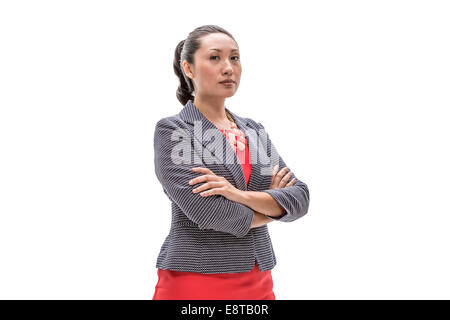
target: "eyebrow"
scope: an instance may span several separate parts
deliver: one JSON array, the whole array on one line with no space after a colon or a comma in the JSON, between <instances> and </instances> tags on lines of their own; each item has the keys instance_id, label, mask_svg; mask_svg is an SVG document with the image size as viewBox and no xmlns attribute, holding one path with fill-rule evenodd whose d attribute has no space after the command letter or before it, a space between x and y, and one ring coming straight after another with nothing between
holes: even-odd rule
<instances>
[{"instance_id":1,"label":"eyebrow","mask_svg":"<svg viewBox=\"0 0 450 320\"><path fill-rule=\"evenodd\" d=\"M221 52L222 52L222 50L214 48L210 49L211 50L215 50ZM235 49L231 50L232 52L235 51L240 51L238 49Z\"/></svg>"}]
</instances>

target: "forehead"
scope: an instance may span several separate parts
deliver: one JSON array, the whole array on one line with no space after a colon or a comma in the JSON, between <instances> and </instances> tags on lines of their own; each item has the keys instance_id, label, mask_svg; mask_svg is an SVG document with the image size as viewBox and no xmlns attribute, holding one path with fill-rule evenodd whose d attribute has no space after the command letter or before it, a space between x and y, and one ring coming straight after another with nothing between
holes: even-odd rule
<instances>
[{"instance_id":1,"label":"forehead","mask_svg":"<svg viewBox=\"0 0 450 320\"><path fill-rule=\"evenodd\" d=\"M211 49L217 49L223 52L229 52L233 50L238 51L239 49L236 42L231 38L227 35L222 33L212 33L214 34L209 34L201 38L201 46L199 49L202 53L215 52L219 52L216 50Z\"/></svg>"}]
</instances>

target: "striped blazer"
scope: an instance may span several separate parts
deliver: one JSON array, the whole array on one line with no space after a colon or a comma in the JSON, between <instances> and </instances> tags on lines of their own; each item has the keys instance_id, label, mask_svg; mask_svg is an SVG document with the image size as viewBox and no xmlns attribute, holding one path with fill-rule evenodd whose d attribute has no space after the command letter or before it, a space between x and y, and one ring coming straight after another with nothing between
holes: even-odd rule
<instances>
[{"instance_id":1,"label":"striped blazer","mask_svg":"<svg viewBox=\"0 0 450 320\"><path fill-rule=\"evenodd\" d=\"M245 135L248 143L252 168L247 187L243 170L231 144L217 127L205 117L190 99L179 114L160 119L157 123L154 134L154 161L156 175L171 203L171 230L161 246L156 264L157 268L200 273L232 273L249 272L253 267L256 259L259 269L265 271L273 269L276 264L276 259L267 225L250 229L254 212L250 207L229 200L221 195L201 196L191 191L205 182L189 186L189 180L204 174L190 170L194 167L206 167L229 182L240 190L261 191L270 194L286 211L283 215L272 219L281 222L293 222L306 214L309 206L309 191L307 185L298 179L293 172L291 178L296 178L295 185L279 189L270 189L272 168L278 163L280 169L286 166L261 124L249 118L241 118L226 108Z\"/></svg>"}]
</instances>

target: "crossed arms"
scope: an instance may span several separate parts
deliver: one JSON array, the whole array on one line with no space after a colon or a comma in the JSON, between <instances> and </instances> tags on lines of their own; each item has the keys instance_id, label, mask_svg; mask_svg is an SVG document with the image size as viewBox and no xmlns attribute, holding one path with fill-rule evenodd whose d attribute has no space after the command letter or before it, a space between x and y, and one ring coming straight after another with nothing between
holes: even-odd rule
<instances>
[{"instance_id":1,"label":"crossed arms","mask_svg":"<svg viewBox=\"0 0 450 320\"><path fill-rule=\"evenodd\" d=\"M259 192L253 191L242 191L241 203L230 200L220 195L215 195L204 197L192 192L193 187L188 182L199 175L191 169L199 166L194 163L174 163L171 156L177 142L171 140L171 135L179 126L168 118L164 118L157 122L154 135L154 155L156 176L162 185L166 194L173 202L177 204L190 220L196 223L200 229L211 229L232 234L237 237L244 237L252 227L257 227L273 220L288 222L294 221L307 213L309 204L309 191L306 185L297 178L294 185L279 189L270 189ZM280 156L279 163L281 168L287 167ZM270 138L268 138L269 144L271 144Z\"/></svg>"}]
</instances>

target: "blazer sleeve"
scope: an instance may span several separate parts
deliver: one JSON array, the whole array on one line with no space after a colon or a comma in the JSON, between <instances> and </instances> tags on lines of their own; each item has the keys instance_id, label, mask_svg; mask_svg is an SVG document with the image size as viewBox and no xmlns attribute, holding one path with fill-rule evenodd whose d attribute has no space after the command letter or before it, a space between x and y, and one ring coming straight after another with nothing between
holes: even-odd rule
<instances>
[{"instance_id":1,"label":"blazer sleeve","mask_svg":"<svg viewBox=\"0 0 450 320\"><path fill-rule=\"evenodd\" d=\"M192 190L202 184L188 185L190 180L201 175L200 173L192 171L192 167L204 167L204 165L196 163L190 157L187 162L174 161L172 155L177 149L176 145L181 141L172 141L172 134L181 127L174 122L166 118L159 120L156 126L154 136L154 153L155 169L156 175L169 199L178 205L187 217L192 221L198 225L200 229L212 229L218 231L229 233L239 238L243 237L249 232L254 215L254 211L250 208L239 203L231 201L221 195L214 195L203 197L198 194L194 194ZM191 150L192 146L190 135L185 143L186 150ZM188 152L190 156L194 154Z\"/></svg>"},{"instance_id":2,"label":"blazer sleeve","mask_svg":"<svg viewBox=\"0 0 450 320\"><path fill-rule=\"evenodd\" d=\"M296 178L296 183L292 186L286 187L279 189L273 189L261 190L271 195L283 208L285 212L281 215L277 217L266 216L273 220L285 222L292 222L302 217L308 212L309 204L309 190L307 185L295 176L294 172L292 171L291 179ZM266 131L268 155L270 159L272 168L277 164L279 164L279 169L286 167L286 164L276 149L269 136ZM262 124L258 123L261 129L266 130Z\"/></svg>"}]
</instances>

